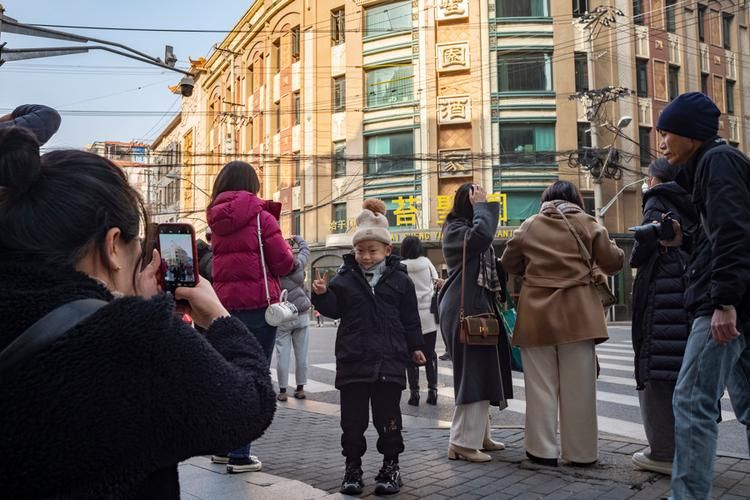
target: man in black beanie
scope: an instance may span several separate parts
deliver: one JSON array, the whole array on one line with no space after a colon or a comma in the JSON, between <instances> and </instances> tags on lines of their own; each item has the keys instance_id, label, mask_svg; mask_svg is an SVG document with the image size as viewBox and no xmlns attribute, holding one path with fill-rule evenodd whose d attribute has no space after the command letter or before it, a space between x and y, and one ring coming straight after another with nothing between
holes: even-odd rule
<instances>
[{"instance_id":1,"label":"man in black beanie","mask_svg":"<svg viewBox=\"0 0 750 500\"><path fill-rule=\"evenodd\" d=\"M677 500L710 498L714 459L716 452L720 407L717 403L728 388L737 419L746 426L750 446L750 350L747 345L750 329L750 159L717 135L721 112L705 94L691 92L679 96L666 107L658 119L657 129L661 137L660 148L670 165L682 166L678 180L691 194L700 220L692 227L677 228L677 239L663 244L670 246L682 243L691 255L687 271L688 284L685 294L685 306L694 318L673 399L675 422L675 455L672 474L672 495Z\"/></svg>"}]
</instances>

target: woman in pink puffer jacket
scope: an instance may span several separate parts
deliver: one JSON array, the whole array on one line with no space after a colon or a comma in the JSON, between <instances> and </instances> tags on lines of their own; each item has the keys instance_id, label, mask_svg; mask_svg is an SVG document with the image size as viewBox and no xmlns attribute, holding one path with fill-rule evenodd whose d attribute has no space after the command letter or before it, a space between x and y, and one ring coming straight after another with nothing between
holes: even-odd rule
<instances>
[{"instance_id":1,"label":"woman in pink puffer jacket","mask_svg":"<svg viewBox=\"0 0 750 500\"><path fill-rule=\"evenodd\" d=\"M230 313L241 320L260 342L269 363L275 341L276 329L265 322L265 311L270 303L278 302L280 291L279 277L288 274L294 265L293 252L282 235L278 221L282 204L258 198L260 182L254 168L245 162L234 161L225 165L215 180L211 202L207 210L207 220L212 233L213 267L212 272L213 286L221 302ZM261 471L262 463L254 456L250 456L250 444L225 455L216 455L211 459L216 463L227 463L227 472ZM258 221L260 226L265 262L262 258L258 236ZM268 298L264 276L264 265L267 274Z\"/></svg>"}]
</instances>

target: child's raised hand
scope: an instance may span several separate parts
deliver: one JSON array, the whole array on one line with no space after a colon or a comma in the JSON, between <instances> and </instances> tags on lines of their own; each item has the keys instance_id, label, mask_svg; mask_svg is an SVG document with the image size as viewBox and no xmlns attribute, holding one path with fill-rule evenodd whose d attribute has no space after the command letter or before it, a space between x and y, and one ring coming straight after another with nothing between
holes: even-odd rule
<instances>
[{"instance_id":1,"label":"child's raised hand","mask_svg":"<svg viewBox=\"0 0 750 500\"><path fill-rule=\"evenodd\" d=\"M416 364L421 366L426 364L426 358L422 351L416 351L412 353L412 361Z\"/></svg>"},{"instance_id":2,"label":"child's raised hand","mask_svg":"<svg viewBox=\"0 0 750 500\"><path fill-rule=\"evenodd\" d=\"M319 270L316 270L316 278L312 284L312 288L313 292L317 295L325 294L327 290L328 274L327 270L321 277Z\"/></svg>"}]
</instances>

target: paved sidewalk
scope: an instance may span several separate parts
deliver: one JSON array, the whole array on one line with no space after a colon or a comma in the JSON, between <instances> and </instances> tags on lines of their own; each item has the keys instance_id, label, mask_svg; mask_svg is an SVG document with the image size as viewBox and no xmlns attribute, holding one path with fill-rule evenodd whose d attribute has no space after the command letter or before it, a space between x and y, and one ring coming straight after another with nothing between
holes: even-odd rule
<instances>
[{"instance_id":1,"label":"paved sidewalk","mask_svg":"<svg viewBox=\"0 0 750 500\"><path fill-rule=\"evenodd\" d=\"M657 499L669 495L669 478L658 474L634 470L630 460L632 454L643 449L644 444L609 436L600 436L600 463L590 468L551 468L532 464L526 459L523 447L523 429L493 426L493 439L506 442L507 450L492 453L494 462L479 464L446 460L449 423L414 417L404 417L405 452L399 460L405 484L400 494L391 498L408 499L423 498L500 499ZM263 472L227 475L224 466L212 465L207 457L197 457L180 465L180 477L183 499L294 499L349 498L337 493L342 478L344 461L340 449L340 431L337 405L312 401L290 401L279 405L274 422L263 438L253 444L253 452L263 461ZM740 457L720 456L715 463L714 498L737 500L750 498L750 460ZM367 432L368 450L363 460L366 488L362 497L373 498L374 479L383 458L375 448L376 433L371 425Z\"/></svg>"}]
</instances>

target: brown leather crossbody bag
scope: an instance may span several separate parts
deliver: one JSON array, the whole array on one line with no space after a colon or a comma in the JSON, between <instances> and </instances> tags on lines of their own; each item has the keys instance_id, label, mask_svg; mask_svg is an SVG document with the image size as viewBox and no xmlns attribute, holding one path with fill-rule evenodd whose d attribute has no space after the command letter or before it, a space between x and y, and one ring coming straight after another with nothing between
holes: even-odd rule
<instances>
[{"instance_id":1,"label":"brown leather crossbody bag","mask_svg":"<svg viewBox=\"0 0 750 500\"><path fill-rule=\"evenodd\" d=\"M485 313L468 316L464 315L464 301L466 266L466 261L468 230L464 238L463 248L461 289L460 300L460 332L459 341L464 344L469 345L497 345L499 340L500 330L499 321L494 313Z\"/></svg>"}]
</instances>

